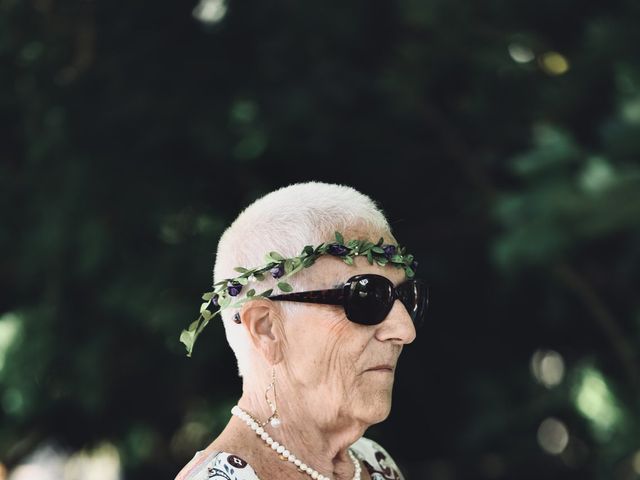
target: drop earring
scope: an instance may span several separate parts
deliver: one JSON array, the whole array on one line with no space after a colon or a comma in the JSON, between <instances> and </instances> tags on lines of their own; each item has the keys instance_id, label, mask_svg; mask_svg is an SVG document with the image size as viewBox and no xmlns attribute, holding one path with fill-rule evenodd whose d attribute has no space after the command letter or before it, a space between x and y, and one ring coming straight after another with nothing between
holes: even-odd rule
<instances>
[{"instance_id":1,"label":"drop earring","mask_svg":"<svg viewBox=\"0 0 640 480\"><path fill-rule=\"evenodd\" d=\"M281 421L277 409L277 397L276 390L275 369L275 365L272 368L272 380L265 392L265 399L270 407L271 408L272 414L265 423L270 423L271 426L275 428L279 427L281 425ZM269 399L268 394L269 390L273 390L273 402Z\"/></svg>"}]
</instances>

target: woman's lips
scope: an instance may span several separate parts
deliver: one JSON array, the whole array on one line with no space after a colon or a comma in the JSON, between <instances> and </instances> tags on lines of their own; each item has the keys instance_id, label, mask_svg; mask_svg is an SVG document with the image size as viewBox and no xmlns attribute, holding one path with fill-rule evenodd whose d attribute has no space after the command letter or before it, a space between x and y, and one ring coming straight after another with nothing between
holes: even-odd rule
<instances>
[{"instance_id":1,"label":"woman's lips","mask_svg":"<svg viewBox=\"0 0 640 480\"><path fill-rule=\"evenodd\" d=\"M393 367L388 365L381 365L369 369L366 371L372 371L393 372Z\"/></svg>"}]
</instances>

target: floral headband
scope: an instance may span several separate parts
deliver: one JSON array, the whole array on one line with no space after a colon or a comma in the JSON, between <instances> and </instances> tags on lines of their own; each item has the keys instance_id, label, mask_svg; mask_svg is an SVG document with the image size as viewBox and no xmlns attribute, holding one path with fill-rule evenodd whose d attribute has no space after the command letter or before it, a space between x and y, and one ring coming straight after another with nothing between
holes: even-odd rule
<instances>
[{"instance_id":1,"label":"floral headband","mask_svg":"<svg viewBox=\"0 0 640 480\"><path fill-rule=\"evenodd\" d=\"M254 288L246 291L244 298L234 300L249 282L264 280L267 272L275 279L285 279L303 269L312 266L318 257L327 254L342 258L347 265L353 265L355 256L366 256L369 264L376 263L381 266L390 264L398 268L403 268L407 278L414 278L417 263L412 254L405 254L405 248L398 245L384 244L382 236L375 244L366 240L350 240L345 243L343 235L336 231L334 243L322 243L315 248L309 245L304 247L300 255L286 259L274 250L265 255L266 264L252 269L240 267L233 268L240 274L236 277L224 279L213 284L213 290L203 294L202 298L205 302L200 306L200 316L181 332L180 339L187 349L187 357L191 356L196 339L212 318L226 308L236 308L255 297L269 298L274 289L269 289L257 294ZM281 292L291 292L294 288L283 280L279 280L276 286Z\"/></svg>"}]
</instances>

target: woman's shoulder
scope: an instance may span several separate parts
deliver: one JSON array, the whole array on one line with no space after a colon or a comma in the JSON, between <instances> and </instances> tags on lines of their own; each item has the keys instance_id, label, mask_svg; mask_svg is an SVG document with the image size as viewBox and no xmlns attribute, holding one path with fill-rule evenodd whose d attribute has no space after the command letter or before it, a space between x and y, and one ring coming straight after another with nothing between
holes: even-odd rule
<instances>
[{"instance_id":1,"label":"woman's shoulder","mask_svg":"<svg viewBox=\"0 0 640 480\"><path fill-rule=\"evenodd\" d=\"M260 480L251 466L242 458L238 455L222 451L199 451L187 465L180 471L174 480L208 480L212 479L221 480ZM378 443L366 437L362 437L350 447L366 468L372 480L404 480L402 473L389 453Z\"/></svg>"},{"instance_id":2,"label":"woman's shoulder","mask_svg":"<svg viewBox=\"0 0 640 480\"><path fill-rule=\"evenodd\" d=\"M387 451L379 444L375 441L366 437L362 437L350 447L354 452L362 461L372 480L404 480L404 477L393 459Z\"/></svg>"},{"instance_id":3,"label":"woman's shoulder","mask_svg":"<svg viewBox=\"0 0 640 480\"><path fill-rule=\"evenodd\" d=\"M237 455L222 451L200 451L195 454L193 458L176 476L175 480L208 480L212 479L221 480L259 480L259 479L252 467L243 459Z\"/></svg>"}]
</instances>

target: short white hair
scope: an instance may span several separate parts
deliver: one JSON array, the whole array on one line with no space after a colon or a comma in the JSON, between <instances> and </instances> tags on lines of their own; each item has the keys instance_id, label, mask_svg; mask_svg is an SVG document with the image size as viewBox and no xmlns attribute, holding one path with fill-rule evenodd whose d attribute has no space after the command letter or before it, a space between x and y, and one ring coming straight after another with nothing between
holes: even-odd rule
<instances>
[{"instance_id":1,"label":"short white hair","mask_svg":"<svg viewBox=\"0 0 640 480\"><path fill-rule=\"evenodd\" d=\"M254 268L265 264L265 254L274 250L286 258L298 256L306 245L316 246L324 242L332 242L335 237L334 231L347 232L356 229L377 234L391 233L391 228L382 210L371 198L349 186L312 181L292 184L266 194L245 208L221 236L218 244L213 274L213 283L237 276L236 267ZM239 377L243 377L250 367L251 345L245 329L240 327L231 320L238 310L228 308L221 312L227 340L237 359ZM308 288L308 281L312 274L312 266L295 274L287 280L297 289ZM264 280L251 283L242 289L255 288L258 293L273 287L277 281L266 275ZM288 315L293 314L298 306L295 302L282 302L281 307Z\"/></svg>"}]
</instances>

